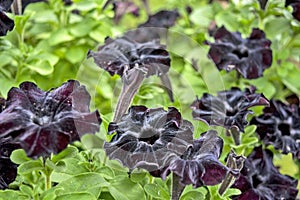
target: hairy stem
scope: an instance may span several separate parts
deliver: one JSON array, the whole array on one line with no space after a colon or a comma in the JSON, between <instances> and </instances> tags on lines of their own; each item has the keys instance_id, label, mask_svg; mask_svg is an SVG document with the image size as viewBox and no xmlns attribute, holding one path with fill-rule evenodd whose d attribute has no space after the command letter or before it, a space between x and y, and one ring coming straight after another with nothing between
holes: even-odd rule
<instances>
[{"instance_id":1,"label":"hairy stem","mask_svg":"<svg viewBox=\"0 0 300 200\"><path fill-rule=\"evenodd\" d=\"M172 103L173 101L174 103L174 99L172 89L171 83L169 78L168 74L164 74L160 76L161 81L163 85L166 89L169 97Z\"/></svg>"},{"instance_id":2,"label":"hairy stem","mask_svg":"<svg viewBox=\"0 0 300 200\"><path fill-rule=\"evenodd\" d=\"M128 108L131 103L134 96L143 82L145 73L137 68L132 68L134 69L129 70L127 75L124 75L124 77L122 77L123 85L118 101L115 112L114 118L113 122L118 122L121 118L126 112Z\"/></svg>"},{"instance_id":3,"label":"hairy stem","mask_svg":"<svg viewBox=\"0 0 300 200\"><path fill-rule=\"evenodd\" d=\"M184 186L180 184L180 177L174 173L173 172L172 187L172 195L171 199L174 200L179 200L184 188Z\"/></svg>"}]
</instances>

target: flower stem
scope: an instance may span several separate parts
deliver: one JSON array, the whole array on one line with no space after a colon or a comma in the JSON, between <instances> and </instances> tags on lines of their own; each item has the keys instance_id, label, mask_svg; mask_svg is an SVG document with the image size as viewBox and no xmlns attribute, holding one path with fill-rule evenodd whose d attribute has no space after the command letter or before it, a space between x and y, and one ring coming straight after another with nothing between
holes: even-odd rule
<instances>
[{"instance_id":1,"label":"flower stem","mask_svg":"<svg viewBox=\"0 0 300 200\"><path fill-rule=\"evenodd\" d=\"M174 97L173 95L171 83L169 78L168 74L164 74L160 76L161 81L163 85L166 89L171 102L174 102Z\"/></svg>"},{"instance_id":2,"label":"flower stem","mask_svg":"<svg viewBox=\"0 0 300 200\"><path fill-rule=\"evenodd\" d=\"M172 187L172 195L171 199L174 200L179 200L180 197L182 192L183 192L184 186L180 184L180 177L174 173L173 172Z\"/></svg>"},{"instance_id":3,"label":"flower stem","mask_svg":"<svg viewBox=\"0 0 300 200\"><path fill-rule=\"evenodd\" d=\"M240 145L241 143L241 136L239 130L240 129L236 126L233 126L230 128L230 132L232 136L235 143L235 145Z\"/></svg>"},{"instance_id":4,"label":"flower stem","mask_svg":"<svg viewBox=\"0 0 300 200\"><path fill-rule=\"evenodd\" d=\"M143 81L145 76L144 72L137 68L132 68L134 69L129 70L127 74L122 77L123 85L118 101L115 112L114 121L114 122L118 122L121 118L126 112L128 108L131 103L134 96L138 90Z\"/></svg>"}]
</instances>

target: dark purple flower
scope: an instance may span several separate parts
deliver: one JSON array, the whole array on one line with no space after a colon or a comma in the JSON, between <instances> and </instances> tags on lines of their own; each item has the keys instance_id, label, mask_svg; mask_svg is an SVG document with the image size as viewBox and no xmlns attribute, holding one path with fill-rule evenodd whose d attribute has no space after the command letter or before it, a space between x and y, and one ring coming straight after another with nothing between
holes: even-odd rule
<instances>
[{"instance_id":1,"label":"dark purple flower","mask_svg":"<svg viewBox=\"0 0 300 200\"><path fill-rule=\"evenodd\" d=\"M135 94L138 90L145 78L154 75L159 76L168 92L171 101L173 101L173 96L170 81L167 74L170 66L170 57L168 51L166 51L165 46L161 45L158 40L154 40L143 43L139 43L125 36L117 39L106 38L104 45L99 47L98 52L89 51L88 57L93 57L96 64L110 73L110 75L118 74L122 77L123 87L119 97L115 113L114 121L117 122L126 112Z\"/></svg>"},{"instance_id":2,"label":"dark purple flower","mask_svg":"<svg viewBox=\"0 0 300 200\"><path fill-rule=\"evenodd\" d=\"M265 10L265 8L268 2L268 0L258 0L260 6L262 10Z\"/></svg>"},{"instance_id":3,"label":"dark purple flower","mask_svg":"<svg viewBox=\"0 0 300 200\"><path fill-rule=\"evenodd\" d=\"M229 90L218 92L216 97L211 95L207 93L204 93L201 99L197 99L192 103L191 107L193 111L192 115L194 119L203 121L209 125L213 125L222 126L230 130L233 126L238 127L239 131L243 132L245 127L248 123L246 119L247 115L253 111L248 110L250 107L262 105L269 105L268 101L263 94L256 94L254 86L244 90L246 91L242 91L238 88L234 87Z\"/></svg>"},{"instance_id":4,"label":"dark purple flower","mask_svg":"<svg viewBox=\"0 0 300 200\"><path fill-rule=\"evenodd\" d=\"M42 156L48 156L52 153L56 154L62 150L70 143L76 140L79 140L82 135L86 133L94 133L98 131L101 121L98 111L91 113L89 109L90 97L84 86L80 86L79 82L71 80L59 87L50 91L43 91L37 87L34 83L28 82L24 82L17 88L13 88L8 92L8 96L5 108L0 115L0 138L12 138L13 142L19 143L26 152L28 156L35 158Z\"/></svg>"},{"instance_id":5,"label":"dark purple flower","mask_svg":"<svg viewBox=\"0 0 300 200\"><path fill-rule=\"evenodd\" d=\"M290 5L291 7L292 5L293 10L292 14L296 20L297 19L299 22L300 20L300 1L298 0L286 0L285 5L286 7Z\"/></svg>"},{"instance_id":6,"label":"dark purple flower","mask_svg":"<svg viewBox=\"0 0 300 200\"><path fill-rule=\"evenodd\" d=\"M153 15L149 16L148 20L144 23L140 24L137 29L128 31L124 35L128 38L135 41L140 43L144 43L153 40L159 40L162 38L166 38L168 30L168 28L173 27L177 19L179 16L179 14L177 10L167 11L169 10L162 10Z\"/></svg>"},{"instance_id":7,"label":"dark purple flower","mask_svg":"<svg viewBox=\"0 0 300 200\"><path fill-rule=\"evenodd\" d=\"M105 143L104 147L107 154L110 159L116 159L131 170L135 168L142 168L151 172L162 169L163 167L167 166L173 156L183 154L193 139L193 127L191 123L181 118L181 115L175 107L169 107L168 112L161 108L151 109L144 106L132 106L129 110L128 114L125 114L118 123L110 123L109 127L108 134L115 134L111 142ZM172 151L168 150L172 147Z\"/></svg>"},{"instance_id":8,"label":"dark purple flower","mask_svg":"<svg viewBox=\"0 0 300 200\"><path fill-rule=\"evenodd\" d=\"M223 26L216 31L214 35L215 43L209 43L210 47L211 47L208 54L209 56L214 62L219 70L223 69L227 71L237 70L244 78L250 79L254 79L259 77L263 75L263 71L267 68L271 66L272 62L272 50L270 49L271 41L265 38L265 34L261 29L254 28L249 38L243 39L239 32L235 32L231 33Z\"/></svg>"},{"instance_id":9,"label":"dark purple flower","mask_svg":"<svg viewBox=\"0 0 300 200\"><path fill-rule=\"evenodd\" d=\"M10 183L14 181L17 175L17 165L11 162L10 157L11 154L13 150L15 150L21 148L19 144L10 142L10 139L0 138L0 189L6 189Z\"/></svg>"},{"instance_id":10,"label":"dark purple flower","mask_svg":"<svg viewBox=\"0 0 300 200\"><path fill-rule=\"evenodd\" d=\"M147 21L139 26L140 27L151 27L168 28L173 27L178 17L180 16L177 10L162 10L152 15L149 16Z\"/></svg>"},{"instance_id":11,"label":"dark purple flower","mask_svg":"<svg viewBox=\"0 0 300 200\"><path fill-rule=\"evenodd\" d=\"M271 200L295 200L298 192L297 188L297 181L290 177L285 175L280 174L277 168L272 164L273 155L270 150L263 150L262 147L256 147L253 151L244 162L244 166L239 177L235 182L232 187L241 190L242 194L233 197L232 200Z\"/></svg>"},{"instance_id":12,"label":"dark purple flower","mask_svg":"<svg viewBox=\"0 0 300 200\"><path fill-rule=\"evenodd\" d=\"M219 161L218 159L220 156L223 146L223 140L217 136L217 131L210 130L202 135L199 139L195 140L183 154L172 160L168 166L164 168L162 174L162 178L165 179L167 175L171 172L175 173L180 179L181 184L186 185L191 184L195 187L199 187L205 185L214 185L218 184L222 182L226 175L230 170Z\"/></svg>"},{"instance_id":13,"label":"dark purple flower","mask_svg":"<svg viewBox=\"0 0 300 200\"><path fill-rule=\"evenodd\" d=\"M128 13L130 13L137 17L139 16L139 8L134 2L128 1L116 1L114 2L113 2L114 20L115 23L118 23L123 16Z\"/></svg>"},{"instance_id":14,"label":"dark purple flower","mask_svg":"<svg viewBox=\"0 0 300 200\"><path fill-rule=\"evenodd\" d=\"M110 73L110 75L118 74L122 77L129 70L133 68L139 68L144 71L146 76L157 75L161 75L167 73L169 69L170 65L170 57L164 46L157 41L152 41L144 43L138 43L129 39L125 37L114 39L107 38L104 45L99 47L97 52L88 51L88 57L93 57L96 64Z\"/></svg>"},{"instance_id":15,"label":"dark purple flower","mask_svg":"<svg viewBox=\"0 0 300 200\"><path fill-rule=\"evenodd\" d=\"M6 103L6 100L5 99L0 97L0 114L2 112L5 107Z\"/></svg>"},{"instance_id":16,"label":"dark purple flower","mask_svg":"<svg viewBox=\"0 0 300 200\"><path fill-rule=\"evenodd\" d=\"M277 149L281 150L284 155L290 152L298 159L300 160L300 109L299 104L286 104L278 100L272 99L269 107L265 108L263 114L259 116L252 119L250 124L254 124L258 127L256 131L260 138L264 143L268 145L273 145Z\"/></svg>"},{"instance_id":17,"label":"dark purple flower","mask_svg":"<svg viewBox=\"0 0 300 200\"><path fill-rule=\"evenodd\" d=\"M5 0L0 2L0 36L3 36L7 34L7 32L13 30L14 26L14 21L9 18L8 17L5 13L5 12L9 10L12 3L12 0Z\"/></svg>"}]
</instances>

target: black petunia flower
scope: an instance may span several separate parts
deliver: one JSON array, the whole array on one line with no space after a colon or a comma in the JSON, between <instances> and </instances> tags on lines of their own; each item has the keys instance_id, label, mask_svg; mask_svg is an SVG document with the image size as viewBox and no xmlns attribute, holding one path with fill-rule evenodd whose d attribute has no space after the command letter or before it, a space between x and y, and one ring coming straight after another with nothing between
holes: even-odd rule
<instances>
[{"instance_id":1,"label":"black petunia flower","mask_svg":"<svg viewBox=\"0 0 300 200\"><path fill-rule=\"evenodd\" d=\"M227 71L237 70L239 74L248 79L254 79L262 76L263 72L266 68L270 67L272 63L272 50L270 49L271 41L265 38L265 33L261 30L254 28L249 38L243 39L240 33L238 32L231 33L223 26L216 31L214 35L215 43L209 43L210 49L208 55L214 62L219 70L223 69Z\"/></svg>"},{"instance_id":2,"label":"black petunia flower","mask_svg":"<svg viewBox=\"0 0 300 200\"><path fill-rule=\"evenodd\" d=\"M115 134L111 142L105 143L104 147L107 154L110 159L117 159L125 166L132 170L135 168L142 168L152 172L157 171L168 165L173 156L182 155L193 140L193 127L191 123L182 119L180 114L177 109L173 107L169 107L168 112L161 108L154 109L150 109L144 106L132 106L129 110L128 114L124 115L118 123L110 123L108 134ZM172 151L169 150L171 147Z\"/></svg>"},{"instance_id":3,"label":"black petunia flower","mask_svg":"<svg viewBox=\"0 0 300 200\"><path fill-rule=\"evenodd\" d=\"M82 135L88 133L94 133L98 131L101 121L98 111L91 113L89 109L90 97L84 86L80 86L79 82L71 80L59 87L50 91L43 91L37 87L34 83L28 82L22 83L19 88L13 88L9 91L5 108L0 115L0 138L12 138L12 141L19 144L26 152L28 156L35 158L42 156L48 156L52 153L56 154L62 150L70 143L76 140L79 140Z\"/></svg>"},{"instance_id":4,"label":"black petunia flower","mask_svg":"<svg viewBox=\"0 0 300 200\"><path fill-rule=\"evenodd\" d=\"M9 18L5 13L6 12L9 10L11 5L13 1L11 0L3 0L5 1L0 1L0 36L3 36L7 34L7 32L13 30L14 26L14 21Z\"/></svg>"},{"instance_id":5,"label":"black petunia flower","mask_svg":"<svg viewBox=\"0 0 300 200\"><path fill-rule=\"evenodd\" d=\"M13 150L15 150L21 148L19 144L17 143L12 143L9 139L1 138L0 141L0 189L4 189L8 188L8 185L14 181L17 175L17 165L11 162L10 157L11 154Z\"/></svg>"},{"instance_id":6,"label":"black petunia flower","mask_svg":"<svg viewBox=\"0 0 300 200\"><path fill-rule=\"evenodd\" d=\"M299 22L300 20L300 1L298 0L286 0L285 5L286 7L290 5L291 7L292 5L293 10L292 14L296 20L297 19Z\"/></svg>"},{"instance_id":7,"label":"black petunia flower","mask_svg":"<svg viewBox=\"0 0 300 200\"><path fill-rule=\"evenodd\" d=\"M96 64L107 71L112 75L117 74L121 76L123 84L123 87L119 97L115 113L114 121L117 123L126 112L135 94L141 85L145 77L155 75L159 76L167 90L171 101L173 101L173 97L170 80L167 74L170 66L170 57L168 52L163 45L160 44L158 40L154 40L143 43L139 43L125 36L117 39L106 38L104 45L99 47L98 52L89 51L88 57L93 57Z\"/></svg>"},{"instance_id":8,"label":"black petunia flower","mask_svg":"<svg viewBox=\"0 0 300 200\"><path fill-rule=\"evenodd\" d=\"M170 57L164 46L157 41L153 41L142 43L138 43L125 37L121 37L114 40L110 38L107 38L104 45L99 47L97 52L88 51L88 57L93 57L96 64L110 73L110 75L119 74L122 78L131 68L138 68L143 71L147 77L155 74L159 76L168 72L170 65Z\"/></svg>"},{"instance_id":9,"label":"black petunia flower","mask_svg":"<svg viewBox=\"0 0 300 200\"><path fill-rule=\"evenodd\" d=\"M180 16L177 10L162 10L152 15L149 16L147 21L139 26L140 27L151 27L168 28L173 27L178 17Z\"/></svg>"},{"instance_id":10,"label":"black petunia flower","mask_svg":"<svg viewBox=\"0 0 300 200\"><path fill-rule=\"evenodd\" d=\"M283 200L281 199L289 200L295 200L298 192L297 188L297 181L290 177L286 175L282 175L278 170L273 164L272 161L273 155L271 151L267 150L263 150L262 147L256 147L253 151L244 162L244 166L239 177L235 182L232 187L241 190L242 193L238 196L235 196L231 199L236 200Z\"/></svg>"},{"instance_id":11,"label":"black petunia flower","mask_svg":"<svg viewBox=\"0 0 300 200\"><path fill-rule=\"evenodd\" d=\"M252 119L250 124L254 124L258 127L256 131L260 138L264 143L268 145L273 145L277 149L281 150L284 155L290 152L294 155L294 157L300 160L300 109L299 104L286 104L278 100L272 99L269 107L265 108L263 114L259 116Z\"/></svg>"},{"instance_id":12,"label":"black petunia flower","mask_svg":"<svg viewBox=\"0 0 300 200\"><path fill-rule=\"evenodd\" d=\"M178 176L182 185L186 185L191 184L195 187L198 187L206 185L215 185L221 183L224 179L226 175L230 170L219 161L218 159L220 156L223 146L223 140L217 136L217 131L210 130L202 135L199 139L195 140L184 153L171 161L169 165L163 169L162 174L162 178L165 179L168 174L172 172Z\"/></svg>"},{"instance_id":13,"label":"black petunia flower","mask_svg":"<svg viewBox=\"0 0 300 200\"><path fill-rule=\"evenodd\" d=\"M211 95L205 92L201 99L197 99L192 103L191 107L193 111L192 114L194 119L203 121L209 125L213 125L222 126L230 130L233 126L238 128L238 131L244 132L244 128L248 123L246 119L247 115L253 111L248 110L250 107L262 105L269 105L268 101L263 94L256 94L254 86L244 90L246 91L242 91L238 88L234 87L229 90L218 92L216 97Z\"/></svg>"}]
</instances>

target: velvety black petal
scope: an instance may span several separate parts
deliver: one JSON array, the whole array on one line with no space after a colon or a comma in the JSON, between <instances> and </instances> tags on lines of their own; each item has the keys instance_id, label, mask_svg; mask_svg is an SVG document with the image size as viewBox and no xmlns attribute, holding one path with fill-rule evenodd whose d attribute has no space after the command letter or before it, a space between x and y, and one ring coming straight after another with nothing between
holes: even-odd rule
<instances>
[{"instance_id":1,"label":"velvety black petal","mask_svg":"<svg viewBox=\"0 0 300 200\"><path fill-rule=\"evenodd\" d=\"M192 103L191 108L193 111L192 115L194 119L203 121L210 125L215 125L222 126L229 129L233 126L236 126L240 129L238 130L244 132L244 128L248 123L246 119L247 115L252 112L247 109L254 106L263 105L268 105L268 100L261 94L256 94L255 89L251 88L244 91L242 91L238 88L230 88L232 89L219 92L216 97L206 93L203 95L201 99L197 99Z\"/></svg>"},{"instance_id":2,"label":"velvety black petal","mask_svg":"<svg viewBox=\"0 0 300 200\"><path fill-rule=\"evenodd\" d=\"M159 170L166 166L174 156L183 154L193 139L193 127L191 123L181 118L181 115L176 108L170 107L167 112L161 108L150 109L144 106L133 106L129 109L128 113L124 115L118 123L110 123L108 131L109 134L115 134L112 139L112 141L104 145L105 150L110 159L117 159L125 166L132 170L135 168L142 168L152 172Z\"/></svg>"},{"instance_id":3,"label":"velvety black petal","mask_svg":"<svg viewBox=\"0 0 300 200\"><path fill-rule=\"evenodd\" d=\"M192 184L195 187L199 187L205 185L215 185L220 183L224 179L226 175L230 170L219 161L218 159L221 153L223 145L223 140L217 136L217 131L208 131L201 136L200 139L194 141L192 145L190 145L183 155L173 159L168 166L164 168L161 175L164 180L170 172L175 173L180 178L180 182L184 185Z\"/></svg>"},{"instance_id":4,"label":"velvety black petal","mask_svg":"<svg viewBox=\"0 0 300 200\"><path fill-rule=\"evenodd\" d=\"M299 104L292 103L290 104L286 104L278 100L271 99L270 107L266 107L263 114L259 116L252 119L250 124L254 124L258 127L256 131L260 138L264 143L268 145L273 145L277 149L281 150L282 153L286 154L290 152L299 160L298 156L300 151L300 141L299 143L300 135L300 109Z\"/></svg>"},{"instance_id":5,"label":"velvety black petal","mask_svg":"<svg viewBox=\"0 0 300 200\"><path fill-rule=\"evenodd\" d=\"M270 49L271 41L266 39L265 35L263 31L256 28L253 29L251 34L249 38L243 39L240 33L238 32L231 33L223 26L216 31L214 35L215 43L209 43L210 47L211 47L208 54L209 56L214 62L219 70L223 69L227 71L237 70L244 78L251 79L257 78L262 76L263 72L266 68L270 67L272 63L272 50Z\"/></svg>"},{"instance_id":6,"label":"velvety black petal","mask_svg":"<svg viewBox=\"0 0 300 200\"><path fill-rule=\"evenodd\" d=\"M170 10L172 11L165 10L161 10L153 15L149 16L148 20L144 23L138 26L141 27L153 27L168 28L174 26L174 25L176 21L179 16L179 14L177 10Z\"/></svg>"},{"instance_id":7,"label":"velvety black petal","mask_svg":"<svg viewBox=\"0 0 300 200\"><path fill-rule=\"evenodd\" d=\"M3 36L7 34L7 32L13 30L14 26L14 21L9 18L4 12L0 10L0 36Z\"/></svg>"},{"instance_id":8,"label":"velvety black petal","mask_svg":"<svg viewBox=\"0 0 300 200\"><path fill-rule=\"evenodd\" d=\"M99 131L101 120L98 110L91 113L89 109L90 97L84 86L82 86L76 81L70 80L60 87L47 91L43 91L37 87L34 83L26 82L20 84L19 88L13 88L9 91L5 109L0 115L0 137L4 138L11 137L13 141L19 143L21 147L25 150L28 156L35 158L42 156L47 156L53 153L55 154L61 151L70 143L76 140L79 140L82 135L88 133L94 133Z\"/></svg>"},{"instance_id":9,"label":"velvety black petal","mask_svg":"<svg viewBox=\"0 0 300 200\"><path fill-rule=\"evenodd\" d=\"M10 157L12 151L20 148L20 145L17 143L13 143L10 138L1 138L0 141L0 189L6 189L10 183L14 181L17 175L17 165L11 162Z\"/></svg>"},{"instance_id":10,"label":"velvety black petal","mask_svg":"<svg viewBox=\"0 0 300 200\"><path fill-rule=\"evenodd\" d=\"M297 193L298 193L297 186L297 181L290 177L285 175L280 174L277 168L272 164L273 155L271 151L267 150L263 150L262 147L256 147L246 160L243 168L239 177L235 182L232 187L240 189L243 194L233 197L234 200L259 199L273 200L290 199L296 199Z\"/></svg>"},{"instance_id":11,"label":"velvety black petal","mask_svg":"<svg viewBox=\"0 0 300 200\"><path fill-rule=\"evenodd\" d=\"M165 46L159 44L159 42L155 40L150 42L140 43L134 41L126 37L114 39L108 38L105 41L105 45L99 47L98 52L89 52L88 57L93 57L96 64L107 71L112 75L117 74L122 77L128 70L134 68L134 67L141 68L141 70L145 71L146 76L157 75L159 76L168 72L170 65L170 60L169 53L165 50Z\"/></svg>"}]
</instances>

